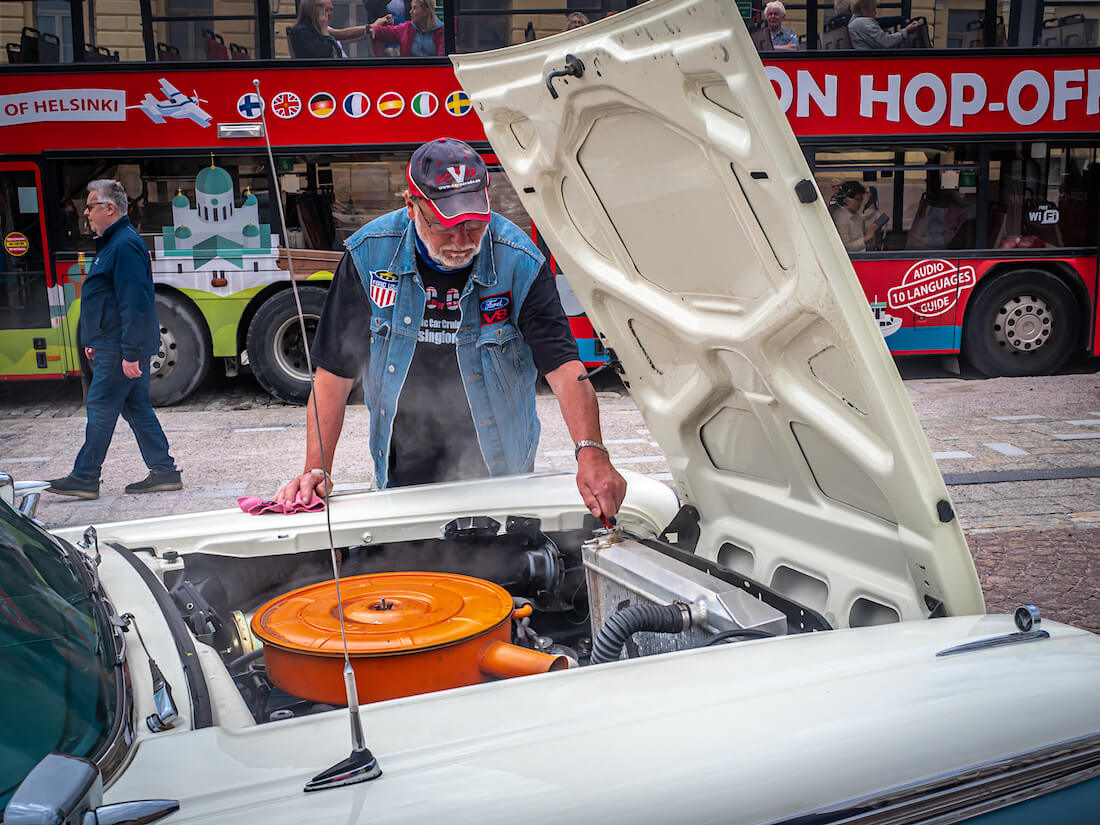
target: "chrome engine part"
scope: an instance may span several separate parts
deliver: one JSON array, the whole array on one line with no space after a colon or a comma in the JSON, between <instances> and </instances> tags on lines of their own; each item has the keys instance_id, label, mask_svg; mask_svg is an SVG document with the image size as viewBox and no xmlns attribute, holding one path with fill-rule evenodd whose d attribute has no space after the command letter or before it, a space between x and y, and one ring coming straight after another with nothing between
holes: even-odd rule
<instances>
[{"instance_id":1,"label":"chrome engine part","mask_svg":"<svg viewBox=\"0 0 1100 825\"><path fill-rule=\"evenodd\" d=\"M691 626L679 634L636 632L626 647L627 657L652 655L698 647L716 633L745 629L776 635L787 634L787 617L780 611L753 597L740 588L680 562L632 538L624 537L616 530L603 533L584 544L582 551L587 582L592 630L596 634L613 614L627 607L638 604L685 604L691 615Z\"/></svg>"}]
</instances>

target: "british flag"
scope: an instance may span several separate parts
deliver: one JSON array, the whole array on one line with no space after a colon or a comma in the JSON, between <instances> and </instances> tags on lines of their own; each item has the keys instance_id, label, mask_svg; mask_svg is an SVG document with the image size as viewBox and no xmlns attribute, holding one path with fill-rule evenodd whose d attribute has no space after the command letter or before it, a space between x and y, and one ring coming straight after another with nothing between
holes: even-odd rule
<instances>
[{"instance_id":1,"label":"british flag","mask_svg":"<svg viewBox=\"0 0 1100 825\"><path fill-rule=\"evenodd\" d=\"M386 308L391 306L395 303L397 290L398 278L390 272L380 271L371 271L369 292L371 301L380 308Z\"/></svg>"},{"instance_id":2,"label":"british flag","mask_svg":"<svg viewBox=\"0 0 1100 825\"><path fill-rule=\"evenodd\" d=\"M283 119L289 119L295 117L301 110L301 100L299 96L292 92L285 91L276 95L272 100L272 109L277 116Z\"/></svg>"}]
</instances>

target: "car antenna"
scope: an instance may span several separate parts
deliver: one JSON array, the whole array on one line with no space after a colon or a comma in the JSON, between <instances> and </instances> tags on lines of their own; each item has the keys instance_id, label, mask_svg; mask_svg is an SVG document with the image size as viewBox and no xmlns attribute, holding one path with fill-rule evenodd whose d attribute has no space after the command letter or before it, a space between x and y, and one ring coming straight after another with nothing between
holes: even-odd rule
<instances>
[{"instance_id":1,"label":"car antenna","mask_svg":"<svg viewBox=\"0 0 1100 825\"><path fill-rule=\"evenodd\" d=\"M378 778L382 772L377 760L366 746L360 717L355 675L350 663L340 589L339 568L331 526L331 500L324 510L337 600L337 613L340 629L344 663L343 673L347 697L351 731L352 751L348 757L315 776L306 784L304 790L308 792L354 784ZM283 241L286 245L288 269L295 302L310 383L310 401L321 454L322 485L328 494L327 485L331 478L325 456L317 402L313 391L314 377L303 311L295 276L279 182L266 120L265 104L260 91L260 81L254 78L253 83L259 100L264 139Z\"/></svg>"}]
</instances>

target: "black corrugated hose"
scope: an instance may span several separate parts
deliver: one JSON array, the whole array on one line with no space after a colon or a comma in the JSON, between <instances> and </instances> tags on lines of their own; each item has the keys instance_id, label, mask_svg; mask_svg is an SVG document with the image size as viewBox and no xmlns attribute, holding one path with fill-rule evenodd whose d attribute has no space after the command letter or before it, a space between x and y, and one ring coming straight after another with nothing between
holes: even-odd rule
<instances>
[{"instance_id":1,"label":"black corrugated hose","mask_svg":"<svg viewBox=\"0 0 1100 825\"><path fill-rule=\"evenodd\" d=\"M687 610L677 604L666 605L646 604L637 604L618 611L606 622L594 641L590 660L592 664L599 664L618 660L626 642L635 632L642 631L669 633L676 633L687 629L691 625Z\"/></svg>"}]
</instances>

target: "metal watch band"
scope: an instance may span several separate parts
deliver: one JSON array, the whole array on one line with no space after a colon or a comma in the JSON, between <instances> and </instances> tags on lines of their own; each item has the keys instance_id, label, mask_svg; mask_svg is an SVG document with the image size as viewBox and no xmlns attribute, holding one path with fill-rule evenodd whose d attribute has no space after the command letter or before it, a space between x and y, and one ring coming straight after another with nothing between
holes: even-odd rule
<instances>
[{"instance_id":1,"label":"metal watch band","mask_svg":"<svg viewBox=\"0 0 1100 825\"><path fill-rule=\"evenodd\" d=\"M610 454L608 450L602 443L591 440L581 440L575 443L575 459L579 457L580 450L585 447L592 447L602 451L606 454Z\"/></svg>"}]
</instances>

